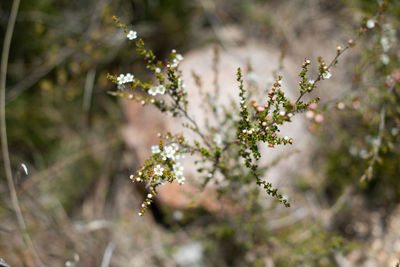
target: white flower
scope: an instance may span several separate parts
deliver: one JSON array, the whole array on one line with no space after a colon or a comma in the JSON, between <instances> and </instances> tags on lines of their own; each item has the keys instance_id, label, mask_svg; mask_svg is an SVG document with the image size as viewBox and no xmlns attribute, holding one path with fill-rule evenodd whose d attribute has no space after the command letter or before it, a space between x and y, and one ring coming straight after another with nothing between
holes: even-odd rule
<instances>
[{"instance_id":1,"label":"white flower","mask_svg":"<svg viewBox=\"0 0 400 267\"><path fill-rule=\"evenodd\" d=\"M314 112L312 111L308 111L306 112L306 116L308 119L312 119L314 116Z\"/></svg>"},{"instance_id":2,"label":"white flower","mask_svg":"<svg viewBox=\"0 0 400 267\"><path fill-rule=\"evenodd\" d=\"M159 85L157 88L157 93L161 94L162 95L165 93L166 89L164 85Z\"/></svg>"},{"instance_id":3,"label":"white flower","mask_svg":"<svg viewBox=\"0 0 400 267\"><path fill-rule=\"evenodd\" d=\"M124 83L125 79L125 75L124 74L120 74L120 75L117 79L118 84L120 84L120 85Z\"/></svg>"},{"instance_id":4,"label":"white flower","mask_svg":"<svg viewBox=\"0 0 400 267\"><path fill-rule=\"evenodd\" d=\"M369 19L366 23L367 28L371 29L374 28L375 24L375 20L373 19Z\"/></svg>"},{"instance_id":5,"label":"white flower","mask_svg":"<svg viewBox=\"0 0 400 267\"><path fill-rule=\"evenodd\" d=\"M222 143L222 138L220 134L216 134L213 139L213 140L216 144L220 146Z\"/></svg>"},{"instance_id":6,"label":"white flower","mask_svg":"<svg viewBox=\"0 0 400 267\"><path fill-rule=\"evenodd\" d=\"M177 175L176 178L177 182L182 185L183 183L184 185L185 177L181 174L179 175Z\"/></svg>"},{"instance_id":7,"label":"white flower","mask_svg":"<svg viewBox=\"0 0 400 267\"><path fill-rule=\"evenodd\" d=\"M156 86L152 86L148 91L149 94L154 96L157 95L158 91L158 87Z\"/></svg>"},{"instance_id":8,"label":"white flower","mask_svg":"<svg viewBox=\"0 0 400 267\"><path fill-rule=\"evenodd\" d=\"M171 146L171 148L175 150L176 151L180 150L179 149L179 148L178 144L174 143L172 143Z\"/></svg>"},{"instance_id":9,"label":"white flower","mask_svg":"<svg viewBox=\"0 0 400 267\"><path fill-rule=\"evenodd\" d=\"M169 66L172 68L176 68L178 66L179 62L178 60L174 59L172 64Z\"/></svg>"},{"instance_id":10,"label":"white flower","mask_svg":"<svg viewBox=\"0 0 400 267\"><path fill-rule=\"evenodd\" d=\"M337 106L339 110L343 110L345 108L345 104L343 102L339 102L337 105Z\"/></svg>"},{"instance_id":11,"label":"white flower","mask_svg":"<svg viewBox=\"0 0 400 267\"><path fill-rule=\"evenodd\" d=\"M328 71L323 74L323 79L328 79L333 75Z\"/></svg>"},{"instance_id":12,"label":"white flower","mask_svg":"<svg viewBox=\"0 0 400 267\"><path fill-rule=\"evenodd\" d=\"M387 65L389 63L390 59L388 55L384 54L383 53L380 57L381 62L385 65Z\"/></svg>"},{"instance_id":13,"label":"white flower","mask_svg":"<svg viewBox=\"0 0 400 267\"><path fill-rule=\"evenodd\" d=\"M133 82L134 77L135 76L129 73L127 73L125 77L125 82Z\"/></svg>"},{"instance_id":14,"label":"white flower","mask_svg":"<svg viewBox=\"0 0 400 267\"><path fill-rule=\"evenodd\" d=\"M161 154L163 158L161 159L165 160L169 159L167 158L174 160L176 159L175 155L176 151L175 147L178 145L174 144L170 145L172 146L167 146L165 147L163 152Z\"/></svg>"},{"instance_id":15,"label":"white flower","mask_svg":"<svg viewBox=\"0 0 400 267\"><path fill-rule=\"evenodd\" d=\"M152 152L153 154L157 154L161 152L158 145L155 145L151 147Z\"/></svg>"},{"instance_id":16,"label":"white flower","mask_svg":"<svg viewBox=\"0 0 400 267\"><path fill-rule=\"evenodd\" d=\"M127 37L129 40L133 40L137 38L137 32L136 31L132 31L132 29L127 35Z\"/></svg>"},{"instance_id":17,"label":"white flower","mask_svg":"<svg viewBox=\"0 0 400 267\"><path fill-rule=\"evenodd\" d=\"M313 80L309 80L309 84L312 85L316 82Z\"/></svg>"},{"instance_id":18,"label":"white flower","mask_svg":"<svg viewBox=\"0 0 400 267\"><path fill-rule=\"evenodd\" d=\"M117 88L122 91L123 90L125 89L125 85L123 84L119 84L118 83Z\"/></svg>"},{"instance_id":19,"label":"white flower","mask_svg":"<svg viewBox=\"0 0 400 267\"><path fill-rule=\"evenodd\" d=\"M383 51L386 52L390 49L390 44L389 39L385 36L383 37L382 37L380 41Z\"/></svg>"},{"instance_id":20,"label":"white flower","mask_svg":"<svg viewBox=\"0 0 400 267\"><path fill-rule=\"evenodd\" d=\"M176 58L178 61L182 61L183 60L183 56L180 54L176 54Z\"/></svg>"},{"instance_id":21,"label":"white flower","mask_svg":"<svg viewBox=\"0 0 400 267\"><path fill-rule=\"evenodd\" d=\"M161 71L161 69L157 67L156 69L155 67L155 72L158 73L162 72Z\"/></svg>"},{"instance_id":22,"label":"white flower","mask_svg":"<svg viewBox=\"0 0 400 267\"><path fill-rule=\"evenodd\" d=\"M163 174L164 168L163 168L159 165L157 165L154 169L154 171L155 175L162 176Z\"/></svg>"},{"instance_id":23,"label":"white flower","mask_svg":"<svg viewBox=\"0 0 400 267\"><path fill-rule=\"evenodd\" d=\"M368 157L368 153L367 150L363 149L359 152L359 157L364 158L364 159Z\"/></svg>"},{"instance_id":24,"label":"white flower","mask_svg":"<svg viewBox=\"0 0 400 267\"><path fill-rule=\"evenodd\" d=\"M176 176L183 175L183 173L184 167L180 164L182 163L177 162L177 163L173 165L173 170Z\"/></svg>"},{"instance_id":25,"label":"white flower","mask_svg":"<svg viewBox=\"0 0 400 267\"><path fill-rule=\"evenodd\" d=\"M286 136L285 135L284 140L288 140L289 138L290 137Z\"/></svg>"},{"instance_id":26,"label":"white flower","mask_svg":"<svg viewBox=\"0 0 400 267\"><path fill-rule=\"evenodd\" d=\"M183 59L183 56L180 54L176 54L175 58L173 60L171 65L170 66L170 67L175 68L179 65L180 61L184 60Z\"/></svg>"}]
</instances>

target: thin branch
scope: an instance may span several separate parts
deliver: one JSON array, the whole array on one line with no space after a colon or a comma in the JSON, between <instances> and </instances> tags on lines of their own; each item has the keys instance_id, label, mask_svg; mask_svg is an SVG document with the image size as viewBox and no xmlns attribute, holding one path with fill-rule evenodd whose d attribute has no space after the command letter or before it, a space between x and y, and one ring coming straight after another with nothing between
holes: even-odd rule
<instances>
[{"instance_id":1,"label":"thin branch","mask_svg":"<svg viewBox=\"0 0 400 267\"><path fill-rule=\"evenodd\" d=\"M83 104L83 109L85 113L88 113L91 104L92 94L94 85L96 70L96 68L91 68L88 72L86 77L84 89Z\"/></svg>"},{"instance_id":2,"label":"thin branch","mask_svg":"<svg viewBox=\"0 0 400 267\"><path fill-rule=\"evenodd\" d=\"M7 182L10 192L11 200L17 219L18 224L23 233L23 238L27 246L31 249L36 262L39 266L43 266L34 248L31 240L27 232L26 226L18 200L12 174L8 145L6 126L5 101L6 81L7 71L9 52L16 19L19 7L20 0L14 0L12 6L3 45L1 62L0 73L0 103L1 137L1 145L3 159Z\"/></svg>"},{"instance_id":3,"label":"thin branch","mask_svg":"<svg viewBox=\"0 0 400 267\"><path fill-rule=\"evenodd\" d=\"M349 43L343 50L339 51L333 59L328 65L327 68L328 70L337 63L337 59L347 50L351 47L350 46ZM306 93L310 93L312 91L303 91L299 96L297 99L295 103L299 103L301 99ZM323 75L319 74L315 81L315 85L320 81L321 81L322 76Z\"/></svg>"},{"instance_id":4,"label":"thin branch","mask_svg":"<svg viewBox=\"0 0 400 267\"><path fill-rule=\"evenodd\" d=\"M104 253L101 265L101 267L108 267L110 263L113 252L116 246L113 242L110 242L107 246Z\"/></svg>"}]
</instances>

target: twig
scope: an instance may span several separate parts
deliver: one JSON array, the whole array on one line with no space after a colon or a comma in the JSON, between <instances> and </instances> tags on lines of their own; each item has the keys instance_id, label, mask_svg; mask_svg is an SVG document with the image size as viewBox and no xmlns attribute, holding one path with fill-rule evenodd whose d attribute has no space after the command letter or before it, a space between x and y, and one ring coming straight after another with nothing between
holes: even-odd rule
<instances>
[{"instance_id":1,"label":"twig","mask_svg":"<svg viewBox=\"0 0 400 267\"><path fill-rule=\"evenodd\" d=\"M91 68L88 72L86 77L84 89L83 104L83 109L86 114L89 111L91 102L92 95L94 84L96 69L95 68Z\"/></svg>"},{"instance_id":2,"label":"twig","mask_svg":"<svg viewBox=\"0 0 400 267\"><path fill-rule=\"evenodd\" d=\"M110 263L113 252L115 248L115 244L112 242L110 242L107 246L104 253L103 258L101 265L101 267L108 267Z\"/></svg>"},{"instance_id":3,"label":"twig","mask_svg":"<svg viewBox=\"0 0 400 267\"><path fill-rule=\"evenodd\" d=\"M36 262L39 266L43 266L34 248L31 240L27 232L26 225L21 210L17 196L12 174L8 146L6 126L5 101L6 81L8 60L11 42L15 24L20 2L20 0L14 0L12 6L3 45L1 62L0 81L0 109L1 131L1 145L3 159L7 182L10 193L12 205L17 218L17 222L23 233L23 238L27 246L31 249Z\"/></svg>"},{"instance_id":4,"label":"twig","mask_svg":"<svg viewBox=\"0 0 400 267\"><path fill-rule=\"evenodd\" d=\"M339 51L333 59L328 65L327 68L328 70L337 63L337 59L348 49L350 48L350 47L349 43L343 50ZM295 103L299 103L301 99L305 94L311 92L309 91L303 91L299 96L296 101ZM319 74L314 84L316 84L321 80L322 76L323 75Z\"/></svg>"}]
</instances>

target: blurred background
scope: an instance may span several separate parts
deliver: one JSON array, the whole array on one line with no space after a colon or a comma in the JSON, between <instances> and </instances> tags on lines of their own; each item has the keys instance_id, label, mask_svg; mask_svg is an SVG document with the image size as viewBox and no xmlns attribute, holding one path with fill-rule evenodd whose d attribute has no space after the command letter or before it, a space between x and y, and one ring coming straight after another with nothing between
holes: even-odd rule
<instances>
[{"instance_id":1,"label":"blurred background","mask_svg":"<svg viewBox=\"0 0 400 267\"><path fill-rule=\"evenodd\" d=\"M212 205L219 201L215 196L205 195L201 201L195 196L180 202L179 187L164 191L151 210L143 218L137 215L146 190L129 182L129 175L139 167L150 153L150 146L157 143L157 132L171 128L158 111L127 103L106 93L115 90L115 85L106 78L108 74L133 73L142 79L151 79L141 58L111 18L114 14L140 35L160 59L164 59L173 48L184 55L183 67L196 69L203 80L212 81L212 71L202 73L199 58L212 63L212 48L217 44L221 51L221 62L230 62L246 65L246 55L258 55L267 70L257 67L258 74L273 77L275 69L287 74L288 86L296 87L298 72L305 56L315 62L320 55L328 61L335 55L337 46L355 37L361 25L378 11L380 0L298 0L294 1L230 0L135 0L125 1L23 0L20 5L10 50L6 96L6 116L8 140L14 182L32 246L25 243L14 212L2 164L0 171L0 257L11 266L39 266L35 252L44 266L394 266L400 261L400 149L399 145L400 113L400 49L396 41L399 37L400 3L396 0L391 1L382 23L369 30L353 49L344 55L330 80L323 83L316 95L323 97L319 108L325 119L322 123L303 116L298 127L287 129L299 135L299 157L308 159L288 173L275 167L273 175L280 190L289 196L292 207L287 209L271 201L262 205L254 205L267 198L262 192L254 198L241 200L239 209ZM12 4L11 0L0 1L0 39L3 43ZM235 80L235 73L221 67L221 84L227 83L223 77L228 76ZM235 55L243 61L224 61L223 56ZM374 167L371 177L367 178L370 164ZM25 164L28 170L27 176L21 164ZM227 199L236 192L226 192Z\"/></svg>"}]
</instances>

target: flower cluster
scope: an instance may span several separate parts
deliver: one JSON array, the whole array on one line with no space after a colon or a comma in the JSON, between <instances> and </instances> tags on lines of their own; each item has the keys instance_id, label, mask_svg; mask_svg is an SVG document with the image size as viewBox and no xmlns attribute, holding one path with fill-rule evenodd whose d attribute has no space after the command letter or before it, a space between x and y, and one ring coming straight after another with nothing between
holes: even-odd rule
<instances>
[{"instance_id":1,"label":"flower cluster","mask_svg":"<svg viewBox=\"0 0 400 267\"><path fill-rule=\"evenodd\" d=\"M176 54L176 50L173 50L172 53L176 55L174 57L171 64L170 63L170 67L174 68L178 67L179 63L183 60L183 56L180 54Z\"/></svg>"},{"instance_id":2,"label":"flower cluster","mask_svg":"<svg viewBox=\"0 0 400 267\"><path fill-rule=\"evenodd\" d=\"M152 202L155 195L157 195L157 187L166 184L167 182L171 183L176 180L181 185L185 183L184 171L184 167L177 161L185 157L184 153L186 153L187 146L184 142L184 140L180 135L174 136L169 134L164 137L165 140L173 141L168 145L164 145L163 140L160 141L159 145L151 146L152 155L138 171L136 176L132 174L129 178L133 181L146 183L149 190L149 192L146 198L142 204L142 208L139 214L142 216Z\"/></svg>"},{"instance_id":3,"label":"flower cluster","mask_svg":"<svg viewBox=\"0 0 400 267\"><path fill-rule=\"evenodd\" d=\"M163 95L165 94L166 89L164 85L159 85L157 86L151 86L149 90L148 91L149 94L154 96L158 94Z\"/></svg>"},{"instance_id":4,"label":"flower cluster","mask_svg":"<svg viewBox=\"0 0 400 267\"><path fill-rule=\"evenodd\" d=\"M134 75L133 75L129 73L125 74L124 76L124 74L120 74L117 79L118 84L121 85L127 83L133 82L134 80Z\"/></svg>"}]
</instances>

